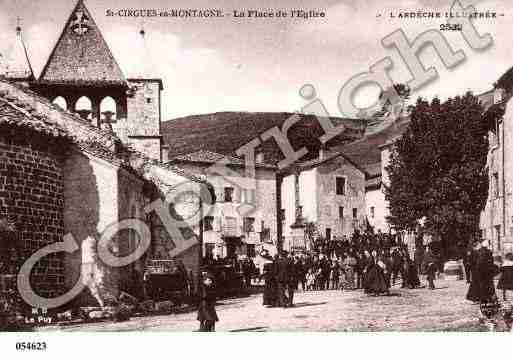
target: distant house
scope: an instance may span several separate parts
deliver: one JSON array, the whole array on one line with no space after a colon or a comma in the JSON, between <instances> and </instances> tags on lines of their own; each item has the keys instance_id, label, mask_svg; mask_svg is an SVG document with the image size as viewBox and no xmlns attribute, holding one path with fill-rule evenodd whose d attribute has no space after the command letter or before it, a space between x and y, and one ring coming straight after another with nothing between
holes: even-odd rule
<instances>
[{"instance_id":1,"label":"distant house","mask_svg":"<svg viewBox=\"0 0 513 359\"><path fill-rule=\"evenodd\" d=\"M334 240L341 239L345 236L349 239L354 230L363 228L365 224L365 185L366 171L342 153L321 150L317 159L298 164L295 170L283 179L282 190L282 205L284 212L284 248L290 250L308 249L309 244L301 238L296 238L293 232L293 227L298 221L315 223L320 235L328 239Z\"/></svg>"},{"instance_id":2,"label":"distant house","mask_svg":"<svg viewBox=\"0 0 513 359\"><path fill-rule=\"evenodd\" d=\"M266 249L273 256L277 251L277 197L276 166L263 163L261 157L258 157L255 166L255 189L244 188L237 180L245 176L245 164L242 159L204 150L174 157L166 165L176 165L188 172L203 176L213 187L215 191L216 203L211 209L205 210L203 222L203 255L207 257L222 258L245 255L252 258ZM232 172L232 178L215 171L211 168L222 160L228 161L226 165Z\"/></svg>"}]
</instances>

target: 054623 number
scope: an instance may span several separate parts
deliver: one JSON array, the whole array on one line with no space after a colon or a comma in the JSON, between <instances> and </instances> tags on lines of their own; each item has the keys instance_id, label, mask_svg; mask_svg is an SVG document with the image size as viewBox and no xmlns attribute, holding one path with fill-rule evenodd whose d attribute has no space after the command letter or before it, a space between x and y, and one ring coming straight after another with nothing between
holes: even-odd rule
<instances>
[{"instance_id":1,"label":"054623 number","mask_svg":"<svg viewBox=\"0 0 513 359\"><path fill-rule=\"evenodd\" d=\"M17 342L16 345L16 350L19 351L44 351L48 348L46 342Z\"/></svg>"}]
</instances>

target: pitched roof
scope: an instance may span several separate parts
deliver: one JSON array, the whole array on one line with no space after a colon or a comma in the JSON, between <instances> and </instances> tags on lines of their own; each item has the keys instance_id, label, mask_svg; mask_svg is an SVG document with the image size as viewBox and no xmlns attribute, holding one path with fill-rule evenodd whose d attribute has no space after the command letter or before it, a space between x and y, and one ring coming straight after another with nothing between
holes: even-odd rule
<instances>
[{"instance_id":1,"label":"pitched roof","mask_svg":"<svg viewBox=\"0 0 513 359\"><path fill-rule=\"evenodd\" d=\"M201 149L225 155L235 156L237 149L262 135L265 131L274 127L282 128L287 119L296 114L291 113L253 112L221 112L209 114L189 116L164 122L161 126L165 144L169 146L169 157L174 157L195 152ZM305 156L303 160L311 159L315 157L321 144L319 138L325 133L315 116L298 114L300 120L289 129L287 136L290 142L295 149L306 146L311 157ZM366 124L364 120L339 118L332 117L328 119L336 126L343 124L346 130L328 142L329 146L344 144L359 139L363 136ZM275 164L284 157L275 140L271 139L263 142L258 150L264 151L266 163Z\"/></svg>"},{"instance_id":2,"label":"pitched roof","mask_svg":"<svg viewBox=\"0 0 513 359\"><path fill-rule=\"evenodd\" d=\"M300 169L305 170L311 169L332 161L338 158L343 158L354 167L360 171L367 176L368 174L365 169L360 166L348 157L342 152L337 152L330 155L323 159L318 158L313 160L307 161L299 164Z\"/></svg>"},{"instance_id":3,"label":"pitched roof","mask_svg":"<svg viewBox=\"0 0 513 359\"><path fill-rule=\"evenodd\" d=\"M6 54L0 54L0 75L11 80L26 80L30 81L34 79L33 71L25 44L23 40L22 31L19 25L16 29L16 38L12 45Z\"/></svg>"},{"instance_id":4,"label":"pitched roof","mask_svg":"<svg viewBox=\"0 0 513 359\"><path fill-rule=\"evenodd\" d=\"M366 179L365 188L367 190L373 190L380 189L381 187L382 182L381 180L381 176L377 176L375 177Z\"/></svg>"},{"instance_id":5,"label":"pitched roof","mask_svg":"<svg viewBox=\"0 0 513 359\"><path fill-rule=\"evenodd\" d=\"M335 150L342 152L356 163L366 169L370 169L369 174L376 174L378 167L380 168L381 158L381 151L380 147L392 139L402 134L406 129L409 123L409 117L401 117L391 122L385 127L380 128L380 129L354 142L335 148Z\"/></svg>"},{"instance_id":6,"label":"pitched roof","mask_svg":"<svg viewBox=\"0 0 513 359\"><path fill-rule=\"evenodd\" d=\"M45 116L37 113L26 108L25 104L19 101L4 91L0 91L0 125L4 125L16 127L23 129L27 129L46 135L57 138L65 138L71 141L71 137L65 129Z\"/></svg>"},{"instance_id":7,"label":"pitched roof","mask_svg":"<svg viewBox=\"0 0 513 359\"><path fill-rule=\"evenodd\" d=\"M72 12L39 78L40 83L102 86L115 85L125 86L126 82L122 72L100 31L82 0L79 0Z\"/></svg>"},{"instance_id":8,"label":"pitched roof","mask_svg":"<svg viewBox=\"0 0 513 359\"><path fill-rule=\"evenodd\" d=\"M377 162L379 163L368 164L363 166L363 167L368 174L369 179L370 178L378 176L382 175L381 174L381 162Z\"/></svg>"},{"instance_id":9,"label":"pitched roof","mask_svg":"<svg viewBox=\"0 0 513 359\"><path fill-rule=\"evenodd\" d=\"M228 162L225 164L236 166L245 166L245 160L237 157L222 154L206 150L200 150L195 152L187 154L174 157L169 162L173 163L178 162L191 162L198 163L213 164L223 160ZM255 163L255 166L261 168L263 167L275 169L276 167L270 164Z\"/></svg>"}]
</instances>

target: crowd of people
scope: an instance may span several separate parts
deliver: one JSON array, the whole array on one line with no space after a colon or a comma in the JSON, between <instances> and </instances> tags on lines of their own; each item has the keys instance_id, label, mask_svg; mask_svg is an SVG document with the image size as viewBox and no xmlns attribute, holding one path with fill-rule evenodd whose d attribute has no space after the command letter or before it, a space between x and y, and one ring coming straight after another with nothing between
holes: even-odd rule
<instances>
[{"instance_id":1,"label":"crowd of people","mask_svg":"<svg viewBox=\"0 0 513 359\"><path fill-rule=\"evenodd\" d=\"M389 289L401 279L401 288L417 288L421 285L419 277L420 272L426 274L429 289L434 289L434 282L439 266L437 257L429 248L416 258L412 258L403 244L398 242L391 236L380 234L361 234L356 231L351 240L343 240L325 249L325 253L305 253L297 254L284 252L275 256L272 262L265 265L262 277L265 281L263 304L267 306L278 306L285 307L293 305L293 293L300 288L304 291L319 290L354 290L363 289L365 293L374 296L389 294Z\"/></svg>"}]
</instances>

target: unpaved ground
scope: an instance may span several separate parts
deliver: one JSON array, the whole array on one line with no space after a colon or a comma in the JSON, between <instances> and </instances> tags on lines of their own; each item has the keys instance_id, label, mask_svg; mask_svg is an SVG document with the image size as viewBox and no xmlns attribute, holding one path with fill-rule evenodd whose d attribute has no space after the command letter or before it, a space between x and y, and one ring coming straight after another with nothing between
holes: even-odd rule
<instances>
[{"instance_id":1,"label":"unpaved ground","mask_svg":"<svg viewBox=\"0 0 513 359\"><path fill-rule=\"evenodd\" d=\"M243 298L225 300L218 303L217 309L220 320L217 324L217 331L233 331L237 332L252 331L458 331L483 330L478 322L478 306L472 304L464 299L467 288L465 281L440 280L436 283L438 288L434 292L424 288L412 290L393 288L389 297L369 297L361 291L341 291L297 292L295 298L296 307L292 308L266 308L261 305L262 298L261 294ZM195 312L190 313L138 318L133 318L129 321L120 323L105 322L77 325L59 328L51 327L40 330L92 331L195 331L198 327Z\"/></svg>"}]
</instances>

